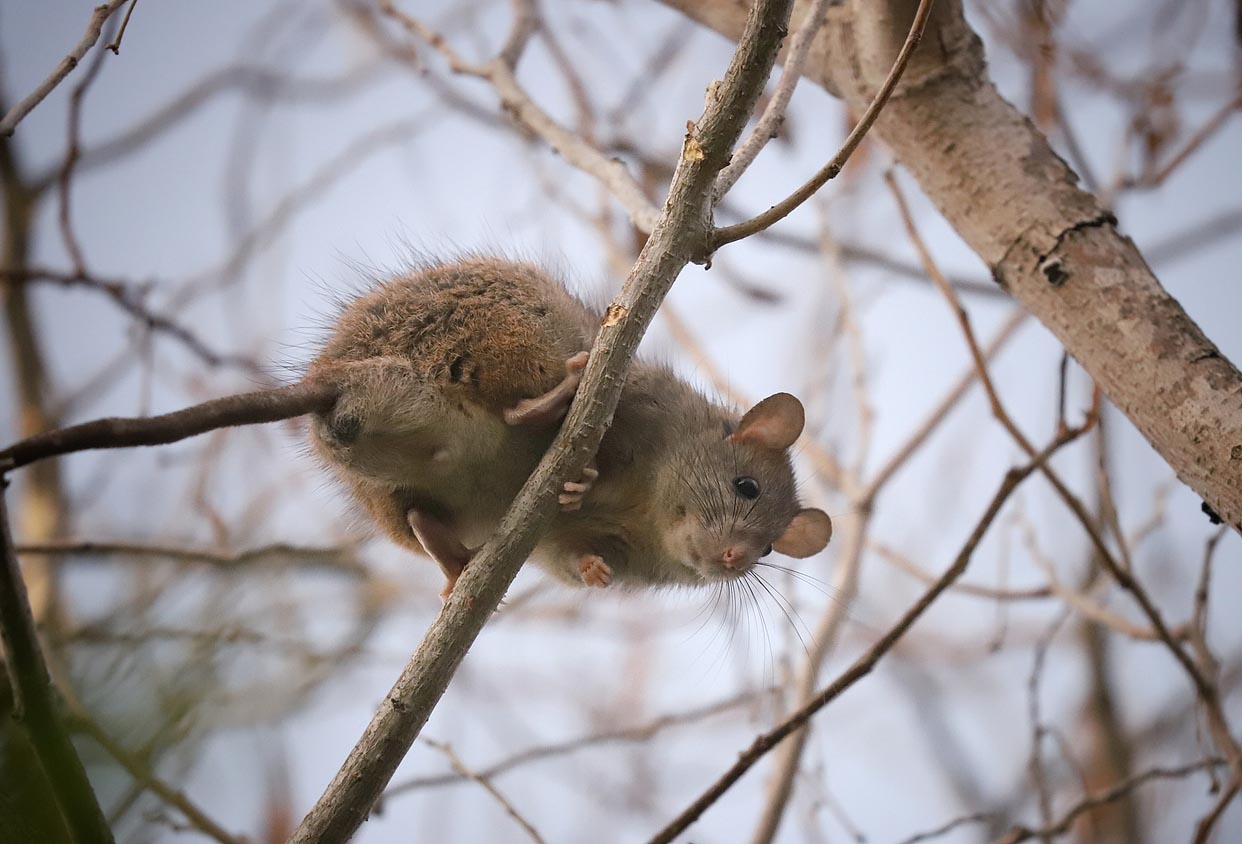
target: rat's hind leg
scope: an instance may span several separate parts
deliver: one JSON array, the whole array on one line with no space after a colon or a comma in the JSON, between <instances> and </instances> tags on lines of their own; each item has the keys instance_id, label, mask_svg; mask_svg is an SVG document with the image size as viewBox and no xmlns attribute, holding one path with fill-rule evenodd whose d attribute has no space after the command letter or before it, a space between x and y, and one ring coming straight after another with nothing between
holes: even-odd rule
<instances>
[{"instance_id":1,"label":"rat's hind leg","mask_svg":"<svg viewBox=\"0 0 1242 844\"><path fill-rule=\"evenodd\" d=\"M417 508L411 508L406 515L406 520L418 541L429 555L439 564L446 577L446 584L441 593L441 598L446 601L454 588L458 578L475 552L465 547L450 527L433 515Z\"/></svg>"},{"instance_id":2,"label":"rat's hind leg","mask_svg":"<svg viewBox=\"0 0 1242 844\"><path fill-rule=\"evenodd\" d=\"M581 379L583 370L587 364L589 352L582 351L565 360L566 375L564 379L549 391L537 397L519 401L513 406L504 410L503 414L506 424L513 425L548 426L560 420L568 410Z\"/></svg>"}]
</instances>

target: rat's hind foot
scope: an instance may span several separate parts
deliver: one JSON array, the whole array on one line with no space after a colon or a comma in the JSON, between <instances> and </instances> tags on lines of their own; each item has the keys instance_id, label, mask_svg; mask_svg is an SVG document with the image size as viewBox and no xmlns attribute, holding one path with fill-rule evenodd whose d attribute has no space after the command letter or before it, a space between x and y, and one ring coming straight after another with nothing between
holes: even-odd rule
<instances>
[{"instance_id":1,"label":"rat's hind foot","mask_svg":"<svg viewBox=\"0 0 1242 844\"><path fill-rule=\"evenodd\" d=\"M563 492L557 497L561 510L567 512L578 511L581 507L583 498L591 488L594 482L600 476L598 471L592 464L583 468L581 479L577 482L566 482L563 487Z\"/></svg>"},{"instance_id":2,"label":"rat's hind foot","mask_svg":"<svg viewBox=\"0 0 1242 844\"><path fill-rule=\"evenodd\" d=\"M584 555L579 559L578 566L582 581L586 586L602 588L609 586L612 580L612 574L611 569L603 559L597 555Z\"/></svg>"},{"instance_id":3,"label":"rat's hind foot","mask_svg":"<svg viewBox=\"0 0 1242 844\"><path fill-rule=\"evenodd\" d=\"M447 601L461 573L475 552L462 544L450 527L436 517L419 509L413 508L406 513L406 520L415 536L425 550L440 566L446 577L446 584L441 593L442 600Z\"/></svg>"},{"instance_id":4,"label":"rat's hind foot","mask_svg":"<svg viewBox=\"0 0 1242 844\"><path fill-rule=\"evenodd\" d=\"M566 374L564 379L549 391L533 399L523 399L513 406L504 410L503 415L505 422L510 425L547 426L559 421L567 412L580 381L588 359L588 352L584 351L576 354L565 361Z\"/></svg>"}]
</instances>

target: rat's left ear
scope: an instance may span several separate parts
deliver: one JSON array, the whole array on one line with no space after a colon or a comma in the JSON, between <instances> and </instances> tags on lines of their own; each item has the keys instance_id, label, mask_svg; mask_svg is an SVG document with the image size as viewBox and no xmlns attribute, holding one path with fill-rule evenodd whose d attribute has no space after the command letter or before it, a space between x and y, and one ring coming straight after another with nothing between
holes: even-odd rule
<instances>
[{"instance_id":1,"label":"rat's left ear","mask_svg":"<svg viewBox=\"0 0 1242 844\"><path fill-rule=\"evenodd\" d=\"M832 532L832 525L830 517L820 509L806 508L797 513L784 533L773 545L773 549L784 555L796 558L808 557L821 551L829 542Z\"/></svg>"},{"instance_id":2,"label":"rat's left ear","mask_svg":"<svg viewBox=\"0 0 1242 844\"><path fill-rule=\"evenodd\" d=\"M787 393L777 393L759 402L744 415L736 431L727 438L730 442L750 444L773 450L784 450L794 443L802 431L804 424L804 408L797 398Z\"/></svg>"}]
</instances>

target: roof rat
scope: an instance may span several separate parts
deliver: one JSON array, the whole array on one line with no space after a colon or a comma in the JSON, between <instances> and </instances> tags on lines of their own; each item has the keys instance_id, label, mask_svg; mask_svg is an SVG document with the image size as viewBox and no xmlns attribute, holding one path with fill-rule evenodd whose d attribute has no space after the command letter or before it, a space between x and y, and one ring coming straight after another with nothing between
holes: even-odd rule
<instances>
[{"instance_id":1,"label":"roof rat","mask_svg":"<svg viewBox=\"0 0 1242 844\"><path fill-rule=\"evenodd\" d=\"M546 450L573 397L601 317L536 266L489 256L428 265L381 284L346 306L306 377L334 379L342 393L332 410L314 417L311 444L376 521L396 542L434 557L446 574L445 597L477 547L487 539ZM831 537L831 520L822 510L799 507L788 449L803 429L803 408L795 397L781 392L762 401L741 417L704 397L667 368L636 360L632 365L612 423L583 479L565 484L558 512L534 552L534 560L559 580L587 586L697 584L741 577L772 549L799 558L819 552Z\"/></svg>"}]
</instances>

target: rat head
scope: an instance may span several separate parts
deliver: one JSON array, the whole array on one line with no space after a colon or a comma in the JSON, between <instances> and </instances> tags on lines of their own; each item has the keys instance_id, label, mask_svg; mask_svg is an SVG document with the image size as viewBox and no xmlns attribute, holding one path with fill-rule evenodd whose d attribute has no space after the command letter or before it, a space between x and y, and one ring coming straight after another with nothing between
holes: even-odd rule
<instances>
[{"instance_id":1,"label":"rat head","mask_svg":"<svg viewBox=\"0 0 1242 844\"><path fill-rule=\"evenodd\" d=\"M692 426L676 445L661 490L672 523L664 534L668 552L706 581L743 577L762 558L774 550L792 557L805 558L822 550L831 537L831 519L821 510L798 506L794 476L788 450L800 434L804 424L803 405L791 394L779 393L758 402L735 427L727 423Z\"/></svg>"}]
</instances>

